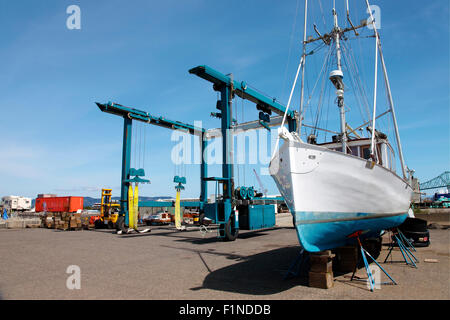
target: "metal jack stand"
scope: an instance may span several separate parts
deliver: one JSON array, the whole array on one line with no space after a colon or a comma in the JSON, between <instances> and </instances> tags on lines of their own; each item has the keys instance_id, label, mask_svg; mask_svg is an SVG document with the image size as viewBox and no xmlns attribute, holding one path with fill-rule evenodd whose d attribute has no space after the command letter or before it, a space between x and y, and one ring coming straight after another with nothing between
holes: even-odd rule
<instances>
[{"instance_id":1,"label":"metal jack stand","mask_svg":"<svg viewBox=\"0 0 450 320\"><path fill-rule=\"evenodd\" d=\"M414 255L411 251L416 251L413 245L404 235L399 229L395 228L391 230L393 235L391 239L390 247L389 252L384 261L385 264L391 255L391 263L392 261L392 252L396 241L404 260L407 265L417 268L416 262L420 262ZM395 242L394 241L395 238Z\"/></svg>"},{"instance_id":2,"label":"metal jack stand","mask_svg":"<svg viewBox=\"0 0 450 320\"><path fill-rule=\"evenodd\" d=\"M353 274L352 273L351 281L353 281L359 265L362 259L364 263L370 286L370 291L373 292L376 283L371 270L370 270L368 261L366 255L370 257L376 264L383 272L392 282L394 285L398 285L395 281L369 253L369 252L364 249L362 245L359 237L362 233L362 231L358 231L347 237L352 238L356 238L360 248L361 252L361 257L355 267ZM382 284L389 284L389 282L382 282L384 283L379 283Z\"/></svg>"},{"instance_id":3,"label":"metal jack stand","mask_svg":"<svg viewBox=\"0 0 450 320\"><path fill-rule=\"evenodd\" d=\"M402 239L404 243L409 246L409 249L410 247L412 251L416 252L416 250L412 242L407 238L406 237L401 231L400 229L396 229L400 237L400 239ZM418 262L417 258L416 261Z\"/></svg>"},{"instance_id":4,"label":"metal jack stand","mask_svg":"<svg viewBox=\"0 0 450 320\"><path fill-rule=\"evenodd\" d=\"M306 266L306 265L309 259L309 255L308 254L305 250L304 248L301 248L300 252L296 259L292 263L284 277L284 281L285 280L292 277L297 277L300 275L305 274L306 271L307 273Z\"/></svg>"}]
</instances>

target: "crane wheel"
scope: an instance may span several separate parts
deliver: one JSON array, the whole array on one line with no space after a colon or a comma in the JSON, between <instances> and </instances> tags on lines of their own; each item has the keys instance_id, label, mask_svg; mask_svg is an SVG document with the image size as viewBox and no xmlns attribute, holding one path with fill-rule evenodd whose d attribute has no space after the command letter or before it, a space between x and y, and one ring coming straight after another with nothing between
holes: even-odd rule
<instances>
[{"instance_id":1,"label":"crane wheel","mask_svg":"<svg viewBox=\"0 0 450 320\"><path fill-rule=\"evenodd\" d=\"M99 219L94 222L95 228L96 229L102 229L104 226L103 222Z\"/></svg>"},{"instance_id":2,"label":"crane wheel","mask_svg":"<svg viewBox=\"0 0 450 320\"><path fill-rule=\"evenodd\" d=\"M125 218L122 214L122 216L119 216L116 223L116 230L118 231L122 231L124 233L128 232L125 226Z\"/></svg>"},{"instance_id":3,"label":"crane wheel","mask_svg":"<svg viewBox=\"0 0 450 320\"><path fill-rule=\"evenodd\" d=\"M199 216L198 223L200 226L203 225L203 221L205 217L205 214L204 213L200 213Z\"/></svg>"},{"instance_id":4,"label":"crane wheel","mask_svg":"<svg viewBox=\"0 0 450 320\"><path fill-rule=\"evenodd\" d=\"M239 232L239 229L235 228L234 223L236 222L234 221L235 219L233 214L229 219L225 226L225 236L224 240L227 241L235 241L238 236Z\"/></svg>"}]
</instances>

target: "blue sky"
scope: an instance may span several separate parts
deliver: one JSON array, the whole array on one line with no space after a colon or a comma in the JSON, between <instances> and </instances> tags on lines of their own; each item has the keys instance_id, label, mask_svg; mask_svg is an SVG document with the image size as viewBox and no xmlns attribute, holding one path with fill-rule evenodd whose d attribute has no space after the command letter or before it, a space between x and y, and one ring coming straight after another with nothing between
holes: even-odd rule
<instances>
[{"instance_id":1,"label":"blue sky","mask_svg":"<svg viewBox=\"0 0 450 320\"><path fill-rule=\"evenodd\" d=\"M273 1L210 1L202 0L154 1L82 0L12 1L0 0L0 110L0 127L2 150L0 154L0 195L20 195L34 197L39 193L56 193L60 195L98 196L100 187L110 187L119 195L122 141L122 119L100 112L94 103L113 101L172 119L191 123L200 119L207 129L220 126L219 120L208 116L214 111L217 97L210 84L188 73L189 68L205 64L225 73L233 73L235 79L243 80L286 103L300 53L300 41L303 30L303 0L299 2L297 14L297 0ZM449 4L447 0L426 1L370 1L381 8L381 31L383 48L394 98L406 162L423 182L449 169ZM141 196L174 195L173 174L179 171L185 172L188 181L184 197L197 197L199 193L199 166L191 165L175 168L169 158L174 144L170 139L172 132L158 127L142 127L146 134L145 165L147 176L153 183L141 187ZM81 30L68 30L66 8L73 3L81 7ZM363 1L350 0L352 18L355 23L367 18ZM323 30L319 1L311 1L310 23L315 22ZM257 116L254 106L246 101L243 112L238 113L239 120L254 120ZM250 166L240 170L241 183L258 185ZM278 193L270 176L261 176L262 181L270 193ZM330 27L329 2L321 0ZM336 3L342 18L345 0ZM294 108L298 108L298 91L294 98ZM211 175L217 174L218 166L210 168ZM369 81L374 81L367 71Z\"/></svg>"}]
</instances>

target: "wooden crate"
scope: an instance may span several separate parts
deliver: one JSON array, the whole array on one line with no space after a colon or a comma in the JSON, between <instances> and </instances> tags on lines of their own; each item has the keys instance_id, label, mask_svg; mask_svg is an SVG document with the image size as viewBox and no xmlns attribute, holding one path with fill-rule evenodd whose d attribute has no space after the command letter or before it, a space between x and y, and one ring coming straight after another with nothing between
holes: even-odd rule
<instances>
[{"instance_id":1,"label":"wooden crate","mask_svg":"<svg viewBox=\"0 0 450 320\"><path fill-rule=\"evenodd\" d=\"M324 289L328 289L333 287L333 273L331 272L314 272L310 271L309 274L309 286L311 287Z\"/></svg>"},{"instance_id":2,"label":"wooden crate","mask_svg":"<svg viewBox=\"0 0 450 320\"><path fill-rule=\"evenodd\" d=\"M310 270L311 272L326 273L332 273L333 265L331 260L325 263L312 263L311 266Z\"/></svg>"},{"instance_id":3,"label":"wooden crate","mask_svg":"<svg viewBox=\"0 0 450 320\"><path fill-rule=\"evenodd\" d=\"M332 251L328 250L324 251L315 253L310 253L310 255L311 271L316 272L331 272L330 268L332 268L332 262L335 255L330 252Z\"/></svg>"},{"instance_id":4,"label":"wooden crate","mask_svg":"<svg viewBox=\"0 0 450 320\"><path fill-rule=\"evenodd\" d=\"M72 230L77 230L89 229L90 226L89 221L89 217L82 217L82 213L75 213L75 214L64 212L56 212L54 213L47 213L41 217L41 222L40 226L52 229L65 230L63 231Z\"/></svg>"},{"instance_id":5,"label":"wooden crate","mask_svg":"<svg viewBox=\"0 0 450 320\"><path fill-rule=\"evenodd\" d=\"M336 256L329 250L315 253L310 253L310 263L309 282L309 286L312 287L327 289L333 287L333 270L332 272L333 264L333 258Z\"/></svg>"}]
</instances>

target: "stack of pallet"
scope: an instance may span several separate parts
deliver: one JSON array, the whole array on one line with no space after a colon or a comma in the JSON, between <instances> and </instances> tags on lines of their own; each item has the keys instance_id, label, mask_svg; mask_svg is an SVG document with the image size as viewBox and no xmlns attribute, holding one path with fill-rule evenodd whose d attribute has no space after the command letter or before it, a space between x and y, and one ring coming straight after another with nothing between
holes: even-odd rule
<instances>
[{"instance_id":1,"label":"stack of pallet","mask_svg":"<svg viewBox=\"0 0 450 320\"><path fill-rule=\"evenodd\" d=\"M331 250L324 251L315 253L310 253L310 261L311 265L309 275L309 286L317 288L328 289L333 286L333 281L332 260L335 255L331 253Z\"/></svg>"},{"instance_id":2,"label":"stack of pallet","mask_svg":"<svg viewBox=\"0 0 450 320\"><path fill-rule=\"evenodd\" d=\"M82 217L80 213L67 213L63 212L61 213L48 213L43 216L41 226L47 228L52 229L65 230L63 231L72 230L79 230L92 228L95 226L89 224L89 217Z\"/></svg>"},{"instance_id":3,"label":"stack of pallet","mask_svg":"<svg viewBox=\"0 0 450 320\"><path fill-rule=\"evenodd\" d=\"M41 217L41 227L44 228L49 228L49 229L53 228L53 213L44 213Z\"/></svg>"}]
</instances>

